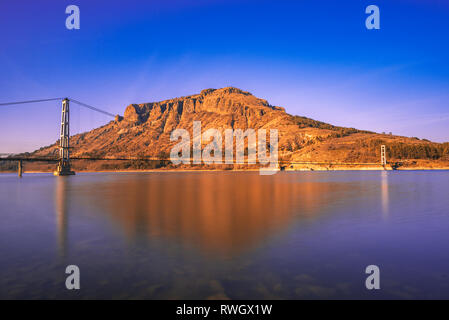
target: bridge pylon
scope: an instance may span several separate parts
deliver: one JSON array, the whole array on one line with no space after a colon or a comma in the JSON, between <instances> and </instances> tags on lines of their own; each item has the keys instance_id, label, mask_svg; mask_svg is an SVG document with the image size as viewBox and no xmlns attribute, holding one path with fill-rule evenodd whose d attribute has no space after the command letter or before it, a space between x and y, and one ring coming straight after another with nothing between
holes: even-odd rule
<instances>
[{"instance_id":1,"label":"bridge pylon","mask_svg":"<svg viewBox=\"0 0 449 320\"><path fill-rule=\"evenodd\" d=\"M381 165L385 168L387 164L386 155L386 147L385 145L381 145Z\"/></svg>"},{"instance_id":2,"label":"bridge pylon","mask_svg":"<svg viewBox=\"0 0 449 320\"><path fill-rule=\"evenodd\" d=\"M69 142L70 132L69 124L70 116L69 103L69 99L65 98L62 102L61 130L60 133L59 156L59 163L57 169L54 173L55 176L62 176L75 175L75 172L71 170L70 157L70 146Z\"/></svg>"}]
</instances>

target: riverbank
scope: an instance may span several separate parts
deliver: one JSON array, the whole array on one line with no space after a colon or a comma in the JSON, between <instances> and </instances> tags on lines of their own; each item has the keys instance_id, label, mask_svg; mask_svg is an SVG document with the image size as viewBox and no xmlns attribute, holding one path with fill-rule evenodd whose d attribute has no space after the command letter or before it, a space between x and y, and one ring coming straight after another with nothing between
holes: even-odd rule
<instances>
[{"instance_id":1,"label":"riverbank","mask_svg":"<svg viewBox=\"0 0 449 320\"><path fill-rule=\"evenodd\" d=\"M426 171L449 170L449 167L405 167L394 169L391 166L384 168L380 166L378 167L325 167L303 168L287 168L284 170L279 170L279 172L285 171L290 172L310 172L317 171L315 172L330 171ZM160 168L158 169L144 169L140 170L136 169L128 170L77 170L76 173L130 173L163 172L224 172L259 172L259 169L237 169L233 170L217 169L177 169L169 168L171 169ZM24 171L23 174L43 174L45 173L52 174L54 171L47 171L32 170L28 171ZM16 171L2 171L0 174L6 174L17 173Z\"/></svg>"}]
</instances>

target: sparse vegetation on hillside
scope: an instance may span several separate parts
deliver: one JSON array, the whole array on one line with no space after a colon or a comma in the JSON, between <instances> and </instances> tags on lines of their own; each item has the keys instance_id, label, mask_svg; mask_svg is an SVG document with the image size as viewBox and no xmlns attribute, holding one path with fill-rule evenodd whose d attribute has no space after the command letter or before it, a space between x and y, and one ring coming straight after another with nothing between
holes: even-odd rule
<instances>
[{"instance_id":1,"label":"sparse vegetation on hillside","mask_svg":"<svg viewBox=\"0 0 449 320\"><path fill-rule=\"evenodd\" d=\"M370 150L377 152L382 144L386 146L386 150L388 155L391 159L403 160L404 159L424 159L437 160L441 159L445 160L449 160L449 143L444 143L440 144L427 142L423 140L419 142L412 144L401 142L395 142L387 141L380 139L375 139L368 142L368 146Z\"/></svg>"},{"instance_id":2,"label":"sparse vegetation on hillside","mask_svg":"<svg viewBox=\"0 0 449 320\"><path fill-rule=\"evenodd\" d=\"M294 116L294 120L297 125L301 128L305 128L309 127L314 128L330 130L335 131L343 136L346 136L350 134L357 133L373 133L368 131L355 129L356 128L349 128L336 126L326 123L311 119L306 117L298 116Z\"/></svg>"}]
</instances>

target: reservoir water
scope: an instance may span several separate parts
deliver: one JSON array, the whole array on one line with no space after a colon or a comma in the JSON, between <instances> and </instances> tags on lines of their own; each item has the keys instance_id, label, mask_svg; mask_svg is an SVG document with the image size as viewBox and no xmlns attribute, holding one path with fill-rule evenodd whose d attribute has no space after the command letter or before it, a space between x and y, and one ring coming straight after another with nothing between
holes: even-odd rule
<instances>
[{"instance_id":1,"label":"reservoir water","mask_svg":"<svg viewBox=\"0 0 449 320\"><path fill-rule=\"evenodd\" d=\"M21 179L12 174L0 174L0 299L62 298L67 299L102 298L169 299L254 299L437 298L449 299L449 171L342 172L283 172L270 176L261 176L256 172L159 172L137 173L80 173L71 177L54 177L48 174L27 174ZM70 291L65 288L65 267L74 264L81 269L81 289ZM367 290L365 285L367 265L377 265L380 269L380 290Z\"/></svg>"}]
</instances>

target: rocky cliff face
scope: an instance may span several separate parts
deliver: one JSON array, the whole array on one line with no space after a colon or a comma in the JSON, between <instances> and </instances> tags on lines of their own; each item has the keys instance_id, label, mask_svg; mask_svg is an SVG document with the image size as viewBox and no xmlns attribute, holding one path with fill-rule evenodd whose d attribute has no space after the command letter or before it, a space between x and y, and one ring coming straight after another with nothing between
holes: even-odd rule
<instances>
[{"instance_id":1,"label":"rocky cliff face","mask_svg":"<svg viewBox=\"0 0 449 320\"><path fill-rule=\"evenodd\" d=\"M85 157L96 156L124 157L135 156L167 157L173 145L178 142L170 142L170 134L175 129L186 129L192 134L193 121L201 121L203 132L210 128L222 130L229 129L279 129L279 152L282 159L294 161L329 161L352 162L380 162L380 144L406 146L413 148L431 149L438 153L440 158L446 157L449 150L447 146L417 139L380 134L348 128L339 127L302 117L289 115L283 108L270 105L266 100L258 98L249 93L233 87L218 89L205 89L199 94L157 102L130 105L125 109L124 115L97 129L72 137L73 156ZM35 151L33 155L57 155L57 144Z\"/></svg>"},{"instance_id":2,"label":"rocky cliff face","mask_svg":"<svg viewBox=\"0 0 449 320\"><path fill-rule=\"evenodd\" d=\"M126 109L124 115L125 120L135 125L147 125L162 132L170 132L176 128L186 120L191 120L192 117L201 117L202 115L217 116L221 118L221 126L227 126L232 129L236 124L240 129L257 126L257 123L273 115L277 116L282 115L278 112L284 112L283 108L271 106L266 100L260 99L255 97L249 93L236 88L224 88L219 90L211 89L203 90L200 94L153 103L137 104L129 105Z\"/></svg>"}]
</instances>

